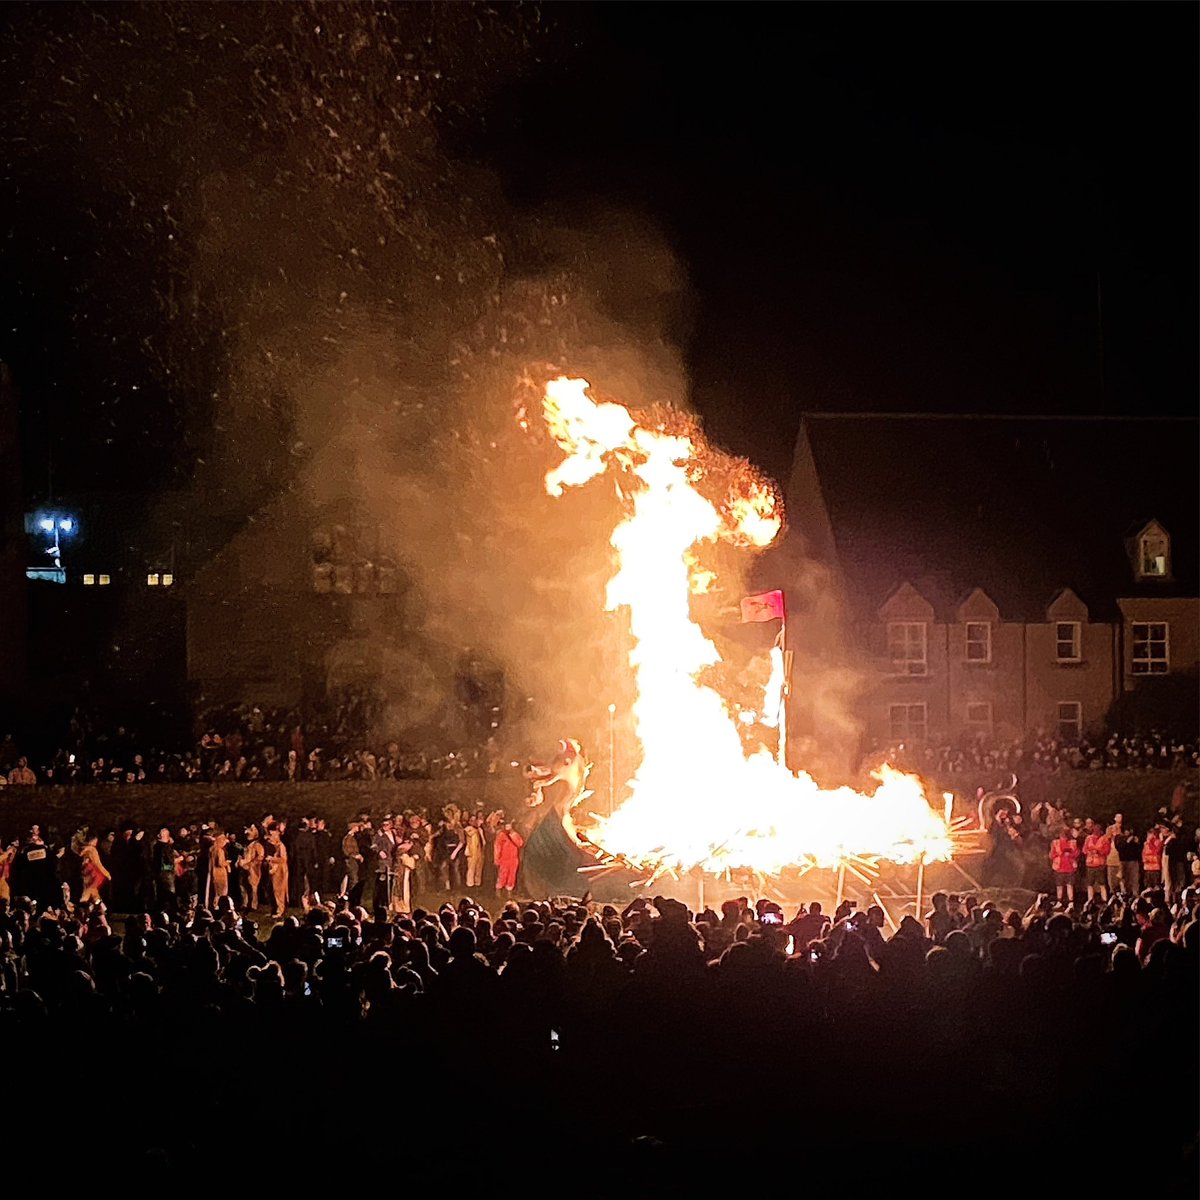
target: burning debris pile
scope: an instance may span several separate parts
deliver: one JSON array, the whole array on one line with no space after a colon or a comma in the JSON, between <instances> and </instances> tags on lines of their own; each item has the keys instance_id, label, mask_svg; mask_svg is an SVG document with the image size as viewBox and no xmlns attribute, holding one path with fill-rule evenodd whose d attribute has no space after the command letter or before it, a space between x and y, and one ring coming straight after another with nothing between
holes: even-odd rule
<instances>
[{"instance_id":1,"label":"burning debris pile","mask_svg":"<svg viewBox=\"0 0 1200 1200\"><path fill-rule=\"evenodd\" d=\"M604 863L632 867L652 880L698 870L716 876L747 872L765 876L843 864L854 873L871 872L882 859L900 864L948 859L953 851L949 816L930 807L919 779L884 765L877 771L878 788L867 794L845 787L824 791L806 772L792 773L766 749L747 754L731 704L702 678L721 659L716 646L691 616L690 596L705 585L696 550L719 539L744 548L765 548L783 525L774 489L748 471L733 472L729 493L713 501L700 490L718 457L681 413L678 430L667 419L644 425L622 404L592 398L587 380L558 377L547 384L542 408L546 427L565 457L546 475L547 492L556 497L608 474L616 484L625 512L610 535L616 566L607 588L607 609L627 611L633 643L630 659L638 693L632 710L642 761L627 786L628 798L609 816L576 813L577 837ZM760 711L771 711L778 702L765 695ZM774 671L768 688L781 686Z\"/></svg>"}]
</instances>

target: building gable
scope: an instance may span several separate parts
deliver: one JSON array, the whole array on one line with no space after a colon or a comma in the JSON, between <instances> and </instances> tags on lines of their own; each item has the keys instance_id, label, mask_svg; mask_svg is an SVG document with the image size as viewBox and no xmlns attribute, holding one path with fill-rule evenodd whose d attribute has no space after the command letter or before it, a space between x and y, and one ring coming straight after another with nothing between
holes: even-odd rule
<instances>
[{"instance_id":1,"label":"building gable","mask_svg":"<svg viewBox=\"0 0 1200 1200\"><path fill-rule=\"evenodd\" d=\"M999 608L991 598L982 588L977 587L962 601L957 610L957 620L962 621L976 621L997 622L999 618Z\"/></svg>"},{"instance_id":2,"label":"building gable","mask_svg":"<svg viewBox=\"0 0 1200 1200\"><path fill-rule=\"evenodd\" d=\"M808 560L815 560L836 571L839 565L835 537L810 442L808 421L802 419L795 448L792 468L786 492L786 506L789 534L802 540L802 555Z\"/></svg>"},{"instance_id":3,"label":"building gable","mask_svg":"<svg viewBox=\"0 0 1200 1200\"><path fill-rule=\"evenodd\" d=\"M1078 621L1085 622L1089 620L1090 614L1087 606L1070 587L1061 590L1048 605L1046 611L1047 620L1051 622L1062 621Z\"/></svg>"},{"instance_id":4,"label":"building gable","mask_svg":"<svg viewBox=\"0 0 1200 1200\"><path fill-rule=\"evenodd\" d=\"M935 614L934 607L913 585L906 581L898 586L878 610L880 618L886 621L900 621L904 620L933 622Z\"/></svg>"},{"instance_id":5,"label":"building gable","mask_svg":"<svg viewBox=\"0 0 1200 1200\"><path fill-rule=\"evenodd\" d=\"M1157 428L1134 421L987 420L956 423L951 442L931 420L815 414L807 419L802 459L815 464L844 576L848 600L866 621L903 580L913 581L942 617L952 615L962 597L981 586L1007 621L1044 621L1047 600L1067 586L1087 604L1091 620L1117 620L1116 598L1125 595L1196 596L1200 569L1194 421L1183 435L1155 438L1155 454L1130 455L1131 439ZM1169 577L1136 578L1132 543L1154 517L1170 538ZM927 575L944 580L945 588L926 586Z\"/></svg>"}]
</instances>

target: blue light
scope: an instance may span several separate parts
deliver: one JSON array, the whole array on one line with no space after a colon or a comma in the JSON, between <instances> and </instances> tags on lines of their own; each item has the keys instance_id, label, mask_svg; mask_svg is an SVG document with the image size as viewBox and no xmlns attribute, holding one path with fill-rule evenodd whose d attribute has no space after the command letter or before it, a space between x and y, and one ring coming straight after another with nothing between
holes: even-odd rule
<instances>
[{"instance_id":1,"label":"blue light","mask_svg":"<svg viewBox=\"0 0 1200 1200\"><path fill-rule=\"evenodd\" d=\"M68 518L62 518L59 522L59 528L66 532L71 532L75 526L72 518L66 517Z\"/></svg>"},{"instance_id":2,"label":"blue light","mask_svg":"<svg viewBox=\"0 0 1200 1200\"><path fill-rule=\"evenodd\" d=\"M25 574L28 579L60 584L66 584L66 572L59 565L51 568L26 568Z\"/></svg>"},{"instance_id":3,"label":"blue light","mask_svg":"<svg viewBox=\"0 0 1200 1200\"><path fill-rule=\"evenodd\" d=\"M55 524L54 519L46 517L39 521L40 528L45 531L50 532L54 530Z\"/></svg>"}]
</instances>

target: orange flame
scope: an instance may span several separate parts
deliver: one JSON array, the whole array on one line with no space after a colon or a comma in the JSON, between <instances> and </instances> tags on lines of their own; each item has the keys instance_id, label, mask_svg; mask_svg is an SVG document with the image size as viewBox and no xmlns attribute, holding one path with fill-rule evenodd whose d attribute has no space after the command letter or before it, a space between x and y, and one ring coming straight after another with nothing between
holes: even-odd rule
<instances>
[{"instance_id":1,"label":"orange flame","mask_svg":"<svg viewBox=\"0 0 1200 1200\"><path fill-rule=\"evenodd\" d=\"M643 757L622 805L587 832L591 842L643 869L680 872L696 868L715 874L738 868L774 875L789 867L837 865L855 859L886 859L901 863L949 859L953 843L945 816L929 807L920 780L884 765L875 776L880 786L869 795L846 787L823 791L807 773L791 773L764 749L747 757L730 706L714 689L696 682L701 671L721 660L715 645L691 618L688 595L696 589L694 546L719 537L740 545L766 546L779 534L781 520L773 488L747 471L719 509L692 486L700 472L698 434L680 436L641 427L623 405L591 399L587 380L560 377L547 383L542 407L547 427L566 457L545 477L551 496L585 484L617 465L639 482L624 490L628 512L611 533L618 566L607 587L607 608L627 608L634 642L630 657L638 688L633 714ZM780 653L761 707L764 712L781 711L782 657Z\"/></svg>"}]
</instances>

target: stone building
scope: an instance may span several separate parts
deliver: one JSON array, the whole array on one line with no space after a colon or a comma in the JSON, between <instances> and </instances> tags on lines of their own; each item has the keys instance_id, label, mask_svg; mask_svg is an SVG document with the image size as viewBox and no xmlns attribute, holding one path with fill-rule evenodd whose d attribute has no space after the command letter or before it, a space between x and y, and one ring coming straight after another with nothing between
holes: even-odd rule
<instances>
[{"instance_id":1,"label":"stone building","mask_svg":"<svg viewBox=\"0 0 1200 1200\"><path fill-rule=\"evenodd\" d=\"M1197 724L1198 595L1194 438L1157 438L1155 458L1132 454L1125 424L993 420L959 426L945 443L938 420L815 419L803 423L788 497L791 550L775 569L790 595L805 596L813 569L819 569L837 603L826 600L820 619L802 598L788 634L798 649L793 687L798 737L804 729L805 661L820 681L811 646L839 640L858 671L854 702L860 746L972 738L1007 740L1042 731L1073 739L1114 727L1194 732Z\"/></svg>"}]
</instances>

